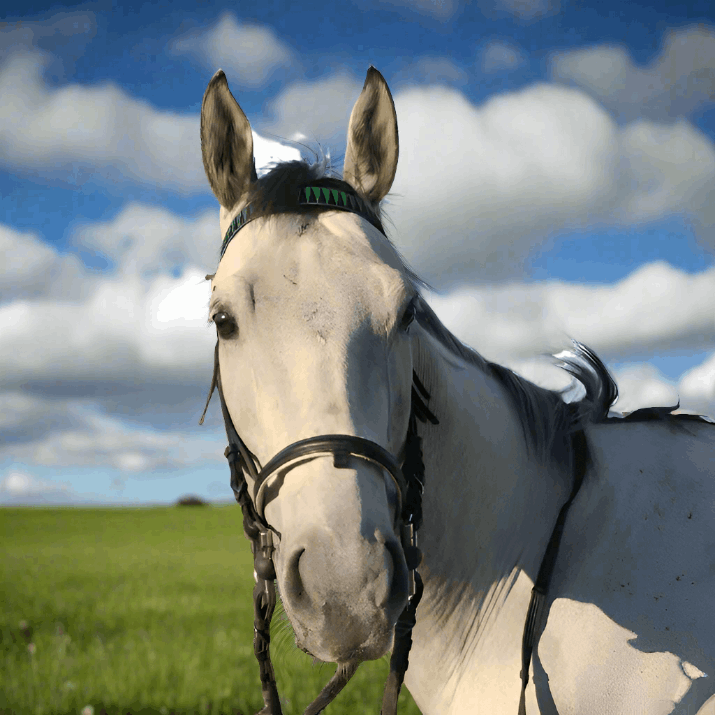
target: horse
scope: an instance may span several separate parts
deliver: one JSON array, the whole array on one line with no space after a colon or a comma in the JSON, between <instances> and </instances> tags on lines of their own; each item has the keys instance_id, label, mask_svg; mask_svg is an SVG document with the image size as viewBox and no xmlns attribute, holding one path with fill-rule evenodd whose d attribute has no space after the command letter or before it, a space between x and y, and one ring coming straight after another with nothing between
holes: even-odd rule
<instances>
[{"instance_id":1,"label":"horse","mask_svg":"<svg viewBox=\"0 0 715 715\"><path fill-rule=\"evenodd\" d=\"M599 357L578 342L560 355L560 366L583 386L584 398L571 402L482 357L446 330L423 296L425 285L407 265L383 229L381 203L394 181L398 158L397 118L392 96L383 76L372 66L349 119L343 177L330 177L326 160L281 162L260 178L256 175L251 127L219 69L206 88L201 111L202 156L208 182L220 205L221 257L211 281L209 316L217 328L216 366L225 418L259 467L290 444L328 434L345 435L403 463L410 426L417 424L424 469L419 536L421 593L404 682L424 715L535 715L715 714L715 430L706 419L671 412L674 408L645 408L619 420L608 417L618 389ZM411 566L396 526L403 496L388 459L349 454L333 459L306 453L256 485L256 472L248 471L242 506L263 516L273 536L273 566L257 565L266 582L275 580L299 648L350 673L362 661L380 658L394 648L394 628L409 599ZM535 582L559 513L572 494L543 607L532 613L533 658L523 674L523 636ZM306 206L293 197L316 183L336 205ZM416 383L435 419L410 420ZM580 489L573 493L577 464L581 465ZM581 434L580 449L571 449L574 434Z\"/></svg>"}]
</instances>

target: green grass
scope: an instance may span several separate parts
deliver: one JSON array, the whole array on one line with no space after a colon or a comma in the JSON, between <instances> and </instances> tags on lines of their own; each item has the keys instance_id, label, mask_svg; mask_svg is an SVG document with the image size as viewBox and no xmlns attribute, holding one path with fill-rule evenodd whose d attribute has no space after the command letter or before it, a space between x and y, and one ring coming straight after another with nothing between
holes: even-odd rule
<instances>
[{"instance_id":1,"label":"green grass","mask_svg":"<svg viewBox=\"0 0 715 715\"><path fill-rule=\"evenodd\" d=\"M257 665L253 655L252 569L250 547L242 532L240 508L234 506L130 509L0 508L0 712L40 715L78 715L90 704L95 714L190 713L253 715L263 707ZM273 617L272 657L285 715L300 714L334 672L334 665L313 666L311 658L296 649L286 624ZM388 663L386 659L362 664L355 677L325 712L378 715ZM400 696L399 715L420 715L405 687Z\"/></svg>"}]
</instances>

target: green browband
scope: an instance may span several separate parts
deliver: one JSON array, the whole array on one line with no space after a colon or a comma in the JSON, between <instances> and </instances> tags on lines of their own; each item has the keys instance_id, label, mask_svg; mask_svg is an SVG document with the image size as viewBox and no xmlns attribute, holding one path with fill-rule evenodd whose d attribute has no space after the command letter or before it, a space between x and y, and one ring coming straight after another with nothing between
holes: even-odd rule
<instances>
[{"instance_id":1,"label":"green browband","mask_svg":"<svg viewBox=\"0 0 715 715\"><path fill-rule=\"evenodd\" d=\"M322 186L306 186L299 189L298 206L332 208L352 212L364 218L381 231L384 232L380 224L368 210L364 200L352 190L331 188ZM220 258L222 258L230 242L241 229L249 222L257 218L275 213L275 209L268 211L261 211L255 208L255 204L249 204L234 218L227 230L221 248Z\"/></svg>"}]
</instances>

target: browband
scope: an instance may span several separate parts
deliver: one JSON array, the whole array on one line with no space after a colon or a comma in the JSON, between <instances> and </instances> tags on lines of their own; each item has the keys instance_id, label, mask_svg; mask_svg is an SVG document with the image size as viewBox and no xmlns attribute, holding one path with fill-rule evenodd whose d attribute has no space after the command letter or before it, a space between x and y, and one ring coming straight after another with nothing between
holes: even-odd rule
<instances>
[{"instance_id":1,"label":"browband","mask_svg":"<svg viewBox=\"0 0 715 715\"><path fill-rule=\"evenodd\" d=\"M368 209L366 202L354 191L346 187L337 189L332 187L317 184L300 187L296 206L285 205L277 207L274 203L269 209L262 209L256 206L256 202L247 205L234 219L228 228L222 243L219 261L223 256L230 242L245 225L256 218L277 213L281 210L303 207L318 207L348 211L357 214L368 221L384 234L383 226Z\"/></svg>"}]
</instances>

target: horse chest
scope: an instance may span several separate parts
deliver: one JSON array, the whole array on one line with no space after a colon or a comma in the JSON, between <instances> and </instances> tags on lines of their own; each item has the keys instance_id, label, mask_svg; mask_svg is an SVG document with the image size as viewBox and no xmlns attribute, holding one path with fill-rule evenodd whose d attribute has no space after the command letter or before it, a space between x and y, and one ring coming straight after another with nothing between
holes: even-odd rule
<instances>
[{"instance_id":1,"label":"horse chest","mask_svg":"<svg viewBox=\"0 0 715 715\"><path fill-rule=\"evenodd\" d=\"M715 531L711 509L715 499L715 485L701 477L696 465L669 463L666 443L662 453L649 454L631 443L632 449L620 463L614 459L596 478L587 480L568 520L550 595L551 604L534 659L534 681L538 712L550 715L612 713L677 714L715 713L715 708L704 703L715 693L715 627L709 614L715 610ZM632 452L648 456L630 464Z\"/></svg>"},{"instance_id":2,"label":"horse chest","mask_svg":"<svg viewBox=\"0 0 715 715\"><path fill-rule=\"evenodd\" d=\"M568 599L556 599L552 604L547 625L541 637L533 666L532 700L538 702L538 709L526 711L546 715L624 715L628 714L667 715L671 713L705 713L710 711L700 709L712 691L714 685L703 671L685 658L661 645L662 650L651 651L640 643L638 634L615 622L595 604L578 602Z\"/></svg>"}]
</instances>

